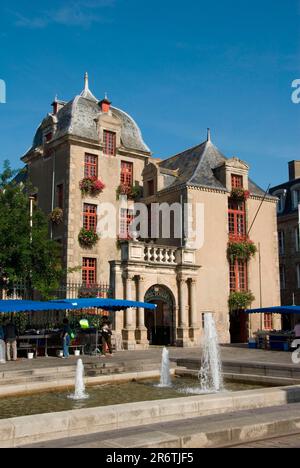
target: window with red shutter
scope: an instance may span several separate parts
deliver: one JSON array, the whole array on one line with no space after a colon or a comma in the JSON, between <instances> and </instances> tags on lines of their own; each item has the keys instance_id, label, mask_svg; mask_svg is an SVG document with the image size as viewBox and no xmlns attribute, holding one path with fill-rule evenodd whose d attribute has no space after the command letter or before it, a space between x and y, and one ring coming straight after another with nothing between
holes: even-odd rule
<instances>
[{"instance_id":1,"label":"window with red shutter","mask_svg":"<svg viewBox=\"0 0 300 468\"><path fill-rule=\"evenodd\" d=\"M134 214L133 210L121 209L120 224L120 238L123 239L131 239L131 236L129 230L131 224L134 219Z\"/></svg>"},{"instance_id":2,"label":"window with red shutter","mask_svg":"<svg viewBox=\"0 0 300 468\"><path fill-rule=\"evenodd\" d=\"M127 162L122 161L121 164L121 181L120 179L121 184L126 186L128 187L133 185L133 163Z\"/></svg>"},{"instance_id":3,"label":"window with red shutter","mask_svg":"<svg viewBox=\"0 0 300 468\"><path fill-rule=\"evenodd\" d=\"M103 150L105 155L111 156L115 156L116 154L116 133L110 131L106 131L105 129L103 136L104 149Z\"/></svg>"},{"instance_id":4,"label":"window with red shutter","mask_svg":"<svg viewBox=\"0 0 300 468\"><path fill-rule=\"evenodd\" d=\"M83 223L83 227L88 230L94 232L98 231L97 230L97 205L88 204L84 204Z\"/></svg>"},{"instance_id":5,"label":"window with red shutter","mask_svg":"<svg viewBox=\"0 0 300 468\"><path fill-rule=\"evenodd\" d=\"M231 178L232 182L232 188L243 188L243 176L237 175L232 174Z\"/></svg>"},{"instance_id":6,"label":"window with red shutter","mask_svg":"<svg viewBox=\"0 0 300 468\"><path fill-rule=\"evenodd\" d=\"M266 313L268 314L264 314L264 329L267 330L272 330L273 328L273 315L270 313Z\"/></svg>"},{"instance_id":7,"label":"window with red shutter","mask_svg":"<svg viewBox=\"0 0 300 468\"><path fill-rule=\"evenodd\" d=\"M97 260L92 258L83 258L82 273L82 280L83 284L90 286L91 285L95 285L97 282Z\"/></svg>"},{"instance_id":8,"label":"window with red shutter","mask_svg":"<svg viewBox=\"0 0 300 468\"><path fill-rule=\"evenodd\" d=\"M248 290L248 279L247 262L245 261L237 260L233 262L230 262L230 291L233 292L243 292Z\"/></svg>"},{"instance_id":9,"label":"window with red shutter","mask_svg":"<svg viewBox=\"0 0 300 468\"><path fill-rule=\"evenodd\" d=\"M234 240L241 240L246 238L246 214L245 203L242 201L238 201L230 200L229 203L228 216L229 226L229 230L230 238Z\"/></svg>"},{"instance_id":10,"label":"window with red shutter","mask_svg":"<svg viewBox=\"0 0 300 468\"><path fill-rule=\"evenodd\" d=\"M98 178L98 156L89 154L85 154L85 163L84 174L85 178L91 178L95 177Z\"/></svg>"}]
</instances>

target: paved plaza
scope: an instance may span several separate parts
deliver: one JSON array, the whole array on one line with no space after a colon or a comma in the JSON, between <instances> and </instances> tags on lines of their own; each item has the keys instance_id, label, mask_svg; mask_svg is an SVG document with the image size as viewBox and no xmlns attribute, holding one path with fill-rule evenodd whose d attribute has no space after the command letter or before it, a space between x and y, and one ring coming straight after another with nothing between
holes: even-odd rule
<instances>
[{"instance_id":1,"label":"paved plaza","mask_svg":"<svg viewBox=\"0 0 300 468\"><path fill-rule=\"evenodd\" d=\"M265 364L279 364L291 366L295 366L292 362L291 353L248 349L246 345L225 345L221 347L222 360L228 362L233 362ZM97 362L112 364L129 363L133 366L134 362L139 363L150 361L160 363L162 351L162 347L152 347L148 350L142 351L122 351L118 352L111 357L104 358L89 356L82 356L84 363L99 363ZM74 356L66 360L54 357L40 357L34 360L20 359L16 362L7 363L0 366L0 371L10 371L48 368L55 367L74 366L77 360ZM184 359L190 359L201 362L201 349L195 348L169 348L171 360Z\"/></svg>"}]
</instances>

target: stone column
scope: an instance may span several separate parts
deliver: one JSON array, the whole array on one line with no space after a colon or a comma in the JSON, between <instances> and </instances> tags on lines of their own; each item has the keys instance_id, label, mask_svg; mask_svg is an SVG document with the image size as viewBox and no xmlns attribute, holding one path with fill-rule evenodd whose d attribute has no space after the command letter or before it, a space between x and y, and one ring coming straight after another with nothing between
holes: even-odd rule
<instances>
[{"instance_id":1,"label":"stone column","mask_svg":"<svg viewBox=\"0 0 300 468\"><path fill-rule=\"evenodd\" d=\"M134 309L130 308L125 311L125 327L122 332L123 338L123 344L124 348L128 350L132 350L136 349L135 330L134 313ZM132 278L130 274L125 274L124 279L125 284L125 288L126 300L131 301L132 299Z\"/></svg>"},{"instance_id":2,"label":"stone column","mask_svg":"<svg viewBox=\"0 0 300 468\"><path fill-rule=\"evenodd\" d=\"M179 318L178 322L179 326L177 330L177 346L182 347L190 347L191 345L189 335L189 330L188 307L188 297L187 282L185 276L179 275L177 279L178 285L178 290L179 312Z\"/></svg>"},{"instance_id":3,"label":"stone column","mask_svg":"<svg viewBox=\"0 0 300 468\"><path fill-rule=\"evenodd\" d=\"M147 338L147 329L145 325L145 312L144 308L139 308L137 312L137 322L136 339L137 343L141 348L145 349L149 349L149 342ZM145 291L144 284L144 278L141 276L136 276L137 299L138 302L144 302L144 295Z\"/></svg>"},{"instance_id":4,"label":"stone column","mask_svg":"<svg viewBox=\"0 0 300 468\"><path fill-rule=\"evenodd\" d=\"M190 299L190 331L191 331L190 335L192 338L195 346L199 346L200 344L201 329L200 322L200 313L197 309L196 292L196 288L197 282L195 278L190 278L188 281L189 285Z\"/></svg>"}]
</instances>

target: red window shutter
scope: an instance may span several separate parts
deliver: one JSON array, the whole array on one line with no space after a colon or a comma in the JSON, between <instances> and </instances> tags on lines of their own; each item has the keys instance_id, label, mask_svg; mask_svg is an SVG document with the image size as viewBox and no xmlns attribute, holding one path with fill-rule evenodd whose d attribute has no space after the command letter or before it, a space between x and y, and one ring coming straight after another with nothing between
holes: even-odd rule
<instances>
[{"instance_id":1,"label":"red window shutter","mask_svg":"<svg viewBox=\"0 0 300 468\"><path fill-rule=\"evenodd\" d=\"M85 163L84 174L85 178L91 178L95 177L98 178L98 156L89 154L85 154Z\"/></svg>"},{"instance_id":2,"label":"red window shutter","mask_svg":"<svg viewBox=\"0 0 300 468\"><path fill-rule=\"evenodd\" d=\"M128 186L128 187L133 185L133 163L121 161L121 179L120 181L122 185Z\"/></svg>"},{"instance_id":3,"label":"red window shutter","mask_svg":"<svg viewBox=\"0 0 300 468\"><path fill-rule=\"evenodd\" d=\"M105 155L111 156L115 156L116 154L116 133L110 131L106 131L105 129L103 136L104 149L103 150Z\"/></svg>"},{"instance_id":4,"label":"red window shutter","mask_svg":"<svg viewBox=\"0 0 300 468\"><path fill-rule=\"evenodd\" d=\"M238 260L237 260L233 262L230 262L230 291L233 292L244 292L248 290L248 273L247 262Z\"/></svg>"},{"instance_id":5,"label":"red window shutter","mask_svg":"<svg viewBox=\"0 0 300 468\"><path fill-rule=\"evenodd\" d=\"M246 238L246 212L245 203L237 201L229 200L228 218L229 228L229 233L231 240L242 240Z\"/></svg>"},{"instance_id":6,"label":"red window shutter","mask_svg":"<svg viewBox=\"0 0 300 468\"><path fill-rule=\"evenodd\" d=\"M123 239L131 239L130 230L130 228L129 230L131 224L134 219L133 211L131 210L121 209L120 224L120 238Z\"/></svg>"},{"instance_id":7,"label":"red window shutter","mask_svg":"<svg viewBox=\"0 0 300 468\"><path fill-rule=\"evenodd\" d=\"M264 314L264 329L267 330L272 330L273 328L273 315L270 313L266 313L268 314Z\"/></svg>"},{"instance_id":8,"label":"red window shutter","mask_svg":"<svg viewBox=\"0 0 300 468\"><path fill-rule=\"evenodd\" d=\"M88 230L94 232L98 231L97 230L97 205L88 204L84 204L83 223L83 227Z\"/></svg>"},{"instance_id":9,"label":"red window shutter","mask_svg":"<svg viewBox=\"0 0 300 468\"><path fill-rule=\"evenodd\" d=\"M239 175L234 175L234 173L231 177L232 183L232 188L243 188L243 176Z\"/></svg>"},{"instance_id":10,"label":"red window shutter","mask_svg":"<svg viewBox=\"0 0 300 468\"><path fill-rule=\"evenodd\" d=\"M82 283L88 286L95 285L97 281L96 282L97 270L97 260L92 258L83 258L82 275Z\"/></svg>"}]
</instances>

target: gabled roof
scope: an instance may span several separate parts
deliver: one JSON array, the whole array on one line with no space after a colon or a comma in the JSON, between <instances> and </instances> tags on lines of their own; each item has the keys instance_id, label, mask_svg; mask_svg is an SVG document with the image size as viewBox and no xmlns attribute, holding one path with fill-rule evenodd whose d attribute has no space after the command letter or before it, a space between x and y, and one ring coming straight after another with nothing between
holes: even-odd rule
<instances>
[{"instance_id":1,"label":"gabled roof","mask_svg":"<svg viewBox=\"0 0 300 468\"><path fill-rule=\"evenodd\" d=\"M174 176L172 182L168 181L168 187L173 187L184 184L188 186L193 186L206 187L223 190L227 190L218 179L213 171L228 160L209 139L201 144L176 155L159 163L159 167L175 171L178 170L178 177ZM253 195L263 196L265 192L253 182L249 179L249 189Z\"/></svg>"}]
</instances>

